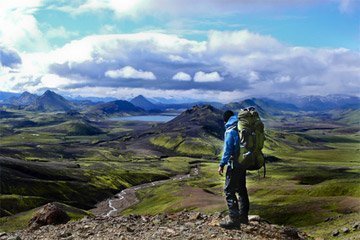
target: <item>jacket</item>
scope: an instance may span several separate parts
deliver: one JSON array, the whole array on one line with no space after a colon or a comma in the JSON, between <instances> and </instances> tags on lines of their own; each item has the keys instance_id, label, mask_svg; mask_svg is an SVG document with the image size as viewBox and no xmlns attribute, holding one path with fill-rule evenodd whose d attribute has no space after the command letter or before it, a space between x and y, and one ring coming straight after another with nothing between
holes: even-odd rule
<instances>
[{"instance_id":1,"label":"jacket","mask_svg":"<svg viewBox=\"0 0 360 240\"><path fill-rule=\"evenodd\" d=\"M223 166L227 165L232 168L239 166L238 159L237 161L240 151L240 140L237 128L238 119L236 115L232 116L232 118L231 116L225 125L225 130L226 128L224 139L224 145L222 158L219 165L221 167L225 167Z\"/></svg>"}]
</instances>

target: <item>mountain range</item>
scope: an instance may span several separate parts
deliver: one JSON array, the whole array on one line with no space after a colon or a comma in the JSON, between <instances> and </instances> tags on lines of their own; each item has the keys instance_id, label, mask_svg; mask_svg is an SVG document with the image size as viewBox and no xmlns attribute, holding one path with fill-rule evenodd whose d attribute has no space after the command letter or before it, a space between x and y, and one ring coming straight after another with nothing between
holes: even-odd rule
<instances>
[{"instance_id":1,"label":"mountain range","mask_svg":"<svg viewBox=\"0 0 360 240\"><path fill-rule=\"evenodd\" d=\"M305 96L300 96L288 94L277 94L275 95L271 95L264 99L267 100L273 100L284 103L289 103L296 106L299 110L308 111L323 111L335 109L356 109L360 107L360 98L356 96L352 96L339 94L333 94L325 96L317 96L313 95Z\"/></svg>"},{"instance_id":2,"label":"mountain range","mask_svg":"<svg viewBox=\"0 0 360 240\"><path fill-rule=\"evenodd\" d=\"M339 95L317 96L299 96L283 94L271 95L265 98L261 97L254 98L250 98L225 104L217 102L203 102L179 103L159 102L140 95L128 101L124 100L114 100L111 98L94 98L101 102L95 102L88 99L72 98L66 98L48 89L43 95L39 96L28 92L24 92L20 95L14 93L0 92L0 105L6 105L18 109L23 109L33 111L67 111L75 109L80 110L84 110L87 112L96 111L97 113L112 114L128 112L134 112L138 113L145 112L157 112L171 110L181 110L190 108L196 105L202 106L206 105L210 105L223 110L229 109L238 110L245 107L252 106L256 107L259 113L264 117L268 117L268 115L277 115L289 111L293 112L306 111L321 111L355 109L360 109L360 98L355 96Z\"/></svg>"}]
</instances>

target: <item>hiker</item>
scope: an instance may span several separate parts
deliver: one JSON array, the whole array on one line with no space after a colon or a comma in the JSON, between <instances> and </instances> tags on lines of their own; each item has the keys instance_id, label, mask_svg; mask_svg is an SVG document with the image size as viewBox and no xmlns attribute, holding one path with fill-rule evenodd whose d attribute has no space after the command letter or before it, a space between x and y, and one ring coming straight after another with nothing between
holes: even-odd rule
<instances>
[{"instance_id":1,"label":"hiker","mask_svg":"<svg viewBox=\"0 0 360 240\"><path fill-rule=\"evenodd\" d=\"M226 196L226 199L229 210L229 214L230 220L220 223L220 226L227 229L239 228L241 224L248 224L249 200L246 185L246 169L240 166L238 159L240 152L240 140L237 127L238 122L238 118L232 111L228 110L223 114L223 118L225 125L224 149L222 158L219 165L218 171L221 176L223 174L225 165L227 165L224 191ZM238 200L236 193L240 196ZM240 209L238 208L240 203Z\"/></svg>"}]
</instances>

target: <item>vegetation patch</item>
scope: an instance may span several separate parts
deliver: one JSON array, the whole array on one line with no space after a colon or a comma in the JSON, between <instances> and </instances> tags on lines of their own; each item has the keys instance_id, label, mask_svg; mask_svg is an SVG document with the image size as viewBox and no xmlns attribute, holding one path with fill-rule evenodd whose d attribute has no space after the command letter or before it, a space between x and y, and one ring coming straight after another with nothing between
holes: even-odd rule
<instances>
[{"instance_id":1,"label":"vegetation patch","mask_svg":"<svg viewBox=\"0 0 360 240\"><path fill-rule=\"evenodd\" d=\"M171 183L139 190L136 194L140 201L139 203L121 212L126 215L129 214L146 214L153 215L166 212L174 212L182 210L180 206L181 200L182 200L178 193L181 188L181 182L171 182Z\"/></svg>"},{"instance_id":2,"label":"vegetation patch","mask_svg":"<svg viewBox=\"0 0 360 240\"><path fill-rule=\"evenodd\" d=\"M45 198L40 197L36 196L29 196L17 195L11 194L13 195L7 195L4 194L0 195L0 208L1 212L5 212L9 214L6 215L11 215L34 208L38 207L48 202L49 201ZM2 214L1 214L0 216L6 216Z\"/></svg>"},{"instance_id":3,"label":"vegetation patch","mask_svg":"<svg viewBox=\"0 0 360 240\"><path fill-rule=\"evenodd\" d=\"M168 135L163 134L163 135L158 136L151 138L150 137L150 142L155 145L158 146L166 148L166 149L175 150L175 149L178 145L184 141L184 139L180 136L182 135L178 135L175 137Z\"/></svg>"},{"instance_id":4,"label":"vegetation patch","mask_svg":"<svg viewBox=\"0 0 360 240\"><path fill-rule=\"evenodd\" d=\"M201 138L188 138L180 144L176 149L176 152L187 155L192 156L213 156L217 154L218 150L215 146Z\"/></svg>"}]
</instances>

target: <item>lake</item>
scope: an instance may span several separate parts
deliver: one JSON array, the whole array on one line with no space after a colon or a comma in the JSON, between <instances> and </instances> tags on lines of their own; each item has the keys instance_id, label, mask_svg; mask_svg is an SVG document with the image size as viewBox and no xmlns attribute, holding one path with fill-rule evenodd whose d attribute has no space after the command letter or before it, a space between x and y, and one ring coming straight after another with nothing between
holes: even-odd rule
<instances>
[{"instance_id":1,"label":"lake","mask_svg":"<svg viewBox=\"0 0 360 240\"><path fill-rule=\"evenodd\" d=\"M171 114L167 115L145 115L133 116L115 117L110 118L110 120L115 121L136 121L155 122L167 122L175 118L179 114Z\"/></svg>"}]
</instances>

